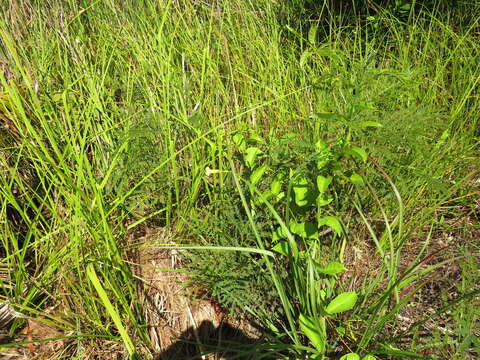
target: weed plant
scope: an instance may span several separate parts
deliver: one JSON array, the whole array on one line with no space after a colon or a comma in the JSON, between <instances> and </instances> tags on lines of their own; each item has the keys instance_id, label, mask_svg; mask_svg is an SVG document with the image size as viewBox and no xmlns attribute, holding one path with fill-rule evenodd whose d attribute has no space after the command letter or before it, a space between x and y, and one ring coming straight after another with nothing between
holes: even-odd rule
<instances>
[{"instance_id":1,"label":"weed plant","mask_svg":"<svg viewBox=\"0 0 480 360\"><path fill-rule=\"evenodd\" d=\"M0 200L1 268L0 297L20 313L63 330L65 347L50 358L87 358L95 351L100 358L108 351L149 358L159 356L151 342L131 264L128 236L138 226L166 226L179 237L178 246L203 246L202 257L195 251L186 257L199 282L231 312L245 311L266 327L270 343L245 357L280 357L357 358L353 351L367 358L435 358L470 359L478 356L478 314L474 303L478 297L478 272L474 272L479 247L464 247L465 233L475 232L473 220L463 227L464 232L451 247L451 257L426 266L423 261L451 219L468 209L470 218L478 220L479 80L478 3L458 0L456 8L441 2L400 1L384 7L369 1L363 9L358 2L260 1L253 3L241 0L206 2L180 1L54 1L0 0ZM440 307L399 335L401 313L431 276L453 259L461 266L456 297L443 299ZM355 247L364 250L367 243L377 268L359 284L342 267ZM421 336L416 332L424 324L449 312L449 331L434 329ZM19 318L7 326L11 335L19 332L26 320ZM363 264L353 262L347 266L361 272ZM327 167L318 166L324 153Z\"/></svg>"}]
</instances>

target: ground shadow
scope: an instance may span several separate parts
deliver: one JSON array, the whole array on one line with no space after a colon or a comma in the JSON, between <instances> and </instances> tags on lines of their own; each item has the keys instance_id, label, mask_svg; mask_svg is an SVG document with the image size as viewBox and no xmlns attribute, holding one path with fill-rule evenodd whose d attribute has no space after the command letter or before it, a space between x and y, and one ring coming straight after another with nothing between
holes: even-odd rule
<instances>
[{"instance_id":1,"label":"ground shadow","mask_svg":"<svg viewBox=\"0 0 480 360\"><path fill-rule=\"evenodd\" d=\"M197 328L191 327L182 333L177 341L170 346L157 356L155 360L173 360L202 359L202 355L211 354L217 354L219 358L227 360L240 359L252 359L257 352L258 340L248 336L242 331L234 327L227 323L223 323L216 327L209 321L203 321Z\"/></svg>"}]
</instances>

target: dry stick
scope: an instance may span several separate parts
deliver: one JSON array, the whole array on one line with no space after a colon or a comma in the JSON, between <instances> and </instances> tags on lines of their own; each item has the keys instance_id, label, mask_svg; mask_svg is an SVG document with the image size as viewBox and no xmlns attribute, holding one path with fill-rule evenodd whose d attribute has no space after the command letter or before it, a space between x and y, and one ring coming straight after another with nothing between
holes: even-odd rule
<instances>
[{"instance_id":1,"label":"dry stick","mask_svg":"<svg viewBox=\"0 0 480 360\"><path fill-rule=\"evenodd\" d=\"M196 321L193 316L190 305L186 299L184 299L185 303L187 306L188 314L193 326L193 330L195 338L196 338L198 347L201 354L205 354L205 351L201 342L200 337L198 333L197 325ZM201 359L207 359L206 355L201 355Z\"/></svg>"}]
</instances>

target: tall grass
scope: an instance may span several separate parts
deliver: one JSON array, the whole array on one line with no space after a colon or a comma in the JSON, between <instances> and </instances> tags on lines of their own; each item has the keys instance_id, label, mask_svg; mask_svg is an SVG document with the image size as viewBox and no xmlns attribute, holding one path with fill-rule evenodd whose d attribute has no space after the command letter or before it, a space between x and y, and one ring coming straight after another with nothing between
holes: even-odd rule
<instances>
[{"instance_id":1,"label":"tall grass","mask_svg":"<svg viewBox=\"0 0 480 360\"><path fill-rule=\"evenodd\" d=\"M352 238L375 240L382 265L372 280L361 289L362 301L351 315L363 325L353 330L347 344L361 351L407 358L412 354L392 351L395 345L377 339L385 326L394 326L393 317L410 298L399 299L399 290L437 269L419 270L423 249L405 271L401 258L410 239L440 218L439 207L452 201L471 207L479 190L469 186L478 176L478 100L479 72L478 17L466 15L480 10L466 3L455 9L413 9L406 20L390 9L355 18L325 2L318 7L299 2L281 4L269 1L247 2L242 0L207 2L179 1L3 1L0 23L0 97L0 187L1 265L9 274L1 281L1 298L26 315L61 328L69 335L66 349L58 357L87 357L90 350L115 340L121 352L154 356L135 276L129 265L130 254L127 234L138 226L167 227L184 236L192 220L215 221L223 208L210 205L229 202L242 206L233 186L230 161L237 162L237 150L232 140L234 134L252 131L270 142L287 133L298 133L307 144L323 139L331 142L341 134L368 151L390 178L393 185L373 166L366 166L363 174L373 188L354 205L349 195L339 190L342 215L355 215L358 220L350 230ZM309 342L299 334L292 313L298 299L287 299L283 282L271 271L289 326L282 331L272 319L270 329L288 334L299 352ZM463 330L478 320L466 304L458 317ZM364 120L379 122L383 128L362 130L354 125ZM475 282L465 270L463 294L472 294ZM459 347L468 336L461 335L452 342L458 358L463 358ZM24 320L18 319L9 327L12 334L19 331ZM370 222L375 216L382 218L381 232ZM263 244L260 234L257 243L237 244L249 247ZM323 122L318 114L338 114ZM395 218L399 205L404 207L404 216ZM297 288L311 283L300 276ZM215 176L206 176L206 168L216 170Z\"/></svg>"}]
</instances>

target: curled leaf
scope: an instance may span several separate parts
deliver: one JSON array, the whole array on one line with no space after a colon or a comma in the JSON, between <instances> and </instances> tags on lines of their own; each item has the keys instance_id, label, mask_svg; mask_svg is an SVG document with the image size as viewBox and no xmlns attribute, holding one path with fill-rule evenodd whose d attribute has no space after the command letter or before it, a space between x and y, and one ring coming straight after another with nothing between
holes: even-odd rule
<instances>
[{"instance_id":1,"label":"curled leaf","mask_svg":"<svg viewBox=\"0 0 480 360\"><path fill-rule=\"evenodd\" d=\"M319 353L323 353L325 349L326 337L326 331L325 326L324 319L317 321L311 317L305 316L307 315L300 314L299 319L299 325L303 332L314 346Z\"/></svg>"},{"instance_id":2,"label":"curled leaf","mask_svg":"<svg viewBox=\"0 0 480 360\"><path fill-rule=\"evenodd\" d=\"M318 226L319 228L322 226L327 226L334 230L337 235L341 235L343 232L342 226L340 222L336 217L330 216L326 216L321 218L320 218L318 222Z\"/></svg>"}]
</instances>

